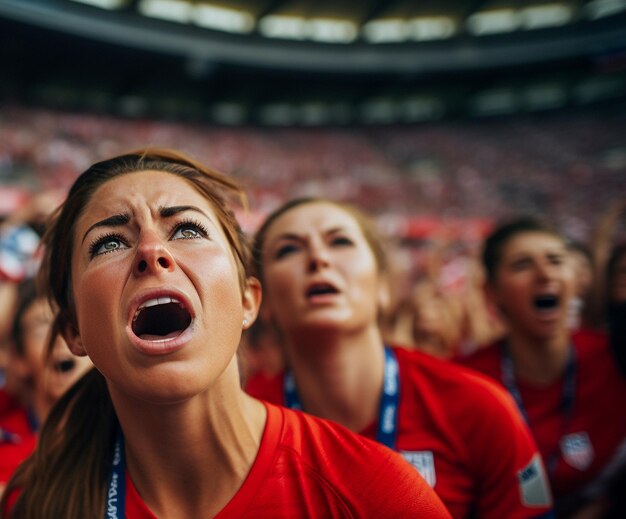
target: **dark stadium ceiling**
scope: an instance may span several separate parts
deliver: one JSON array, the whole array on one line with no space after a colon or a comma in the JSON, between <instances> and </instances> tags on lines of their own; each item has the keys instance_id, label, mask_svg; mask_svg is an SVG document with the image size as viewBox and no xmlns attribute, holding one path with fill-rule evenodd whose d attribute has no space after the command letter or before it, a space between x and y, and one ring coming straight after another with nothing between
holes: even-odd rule
<instances>
[{"instance_id":1,"label":"dark stadium ceiling","mask_svg":"<svg viewBox=\"0 0 626 519\"><path fill-rule=\"evenodd\" d=\"M581 0L568 2L556 0L285 0L0 0L0 16L111 43L185 57L197 63L226 63L283 69L320 70L341 73L381 72L394 73L425 73L433 71L472 70L479 68L553 61L625 47L626 37L626 0Z\"/></svg>"},{"instance_id":2,"label":"dark stadium ceiling","mask_svg":"<svg viewBox=\"0 0 626 519\"><path fill-rule=\"evenodd\" d=\"M387 123L435 120L448 115L496 115L557 109L626 97L626 0L463 0L310 0L0 0L0 101L32 102L134 116L150 115L207 120L227 124L297 124L314 125L361 122Z\"/></svg>"}]
</instances>

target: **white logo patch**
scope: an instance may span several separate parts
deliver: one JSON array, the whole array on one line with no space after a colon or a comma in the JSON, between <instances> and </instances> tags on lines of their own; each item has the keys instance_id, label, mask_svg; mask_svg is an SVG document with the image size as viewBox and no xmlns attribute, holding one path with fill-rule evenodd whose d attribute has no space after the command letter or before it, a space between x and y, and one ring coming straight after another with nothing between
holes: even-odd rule
<instances>
[{"instance_id":1,"label":"white logo patch","mask_svg":"<svg viewBox=\"0 0 626 519\"><path fill-rule=\"evenodd\" d=\"M537 453L531 460L529 464L517 473L522 503L527 506L543 507L552 505L552 501L547 478L540 455Z\"/></svg>"},{"instance_id":2,"label":"white logo patch","mask_svg":"<svg viewBox=\"0 0 626 519\"><path fill-rule=\"evenodd\" d=\"M434 457L432 451L400 451L400 454L410 463L411 463L429 485L433 489L436 483L436 475L434 461Z\"/></svg>"},{"instance_id":3,"label":"white logo patch","mask_svg":"<svg viewBox=\"0 0 626 519\"><path fill-rule=\"evenodd\" d=\"M561 438L560 443L561 452L565 461L571 466L581 471L587 470L593 461L594 457L594 450L588 435L586 432L580 432L567 435Z\"/></svg>"}]
</instances>

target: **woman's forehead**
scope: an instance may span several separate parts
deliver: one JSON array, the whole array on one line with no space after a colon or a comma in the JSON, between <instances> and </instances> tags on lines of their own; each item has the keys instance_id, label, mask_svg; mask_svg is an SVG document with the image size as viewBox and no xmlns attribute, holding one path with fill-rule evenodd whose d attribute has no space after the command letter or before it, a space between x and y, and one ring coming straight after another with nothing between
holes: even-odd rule
<instances>
[{"instance_id":1,"label":"woman's forehead","mask_svg":"<svg viewBox=\"0 0 626 519\"><path fill-rule=\"evenodd\" d=\"M546 250L565 251L566 245L564 241L558 236L547 232L539 231L529 231L514 235L503 244L502 251L503 256L523 251L526 252L533 252Z\"/></svg>"},{"instance_id":2,"label":"woman's forehead","mask_svg":"<svg viewBox=\"0 0 626 519\"><path fill-rule=\"evenodd\" d=\"M360 231L360 225L353 215L345 209L333 203L321 201L322 202L310 202L294 207L278 217L270 227L268 234L279 234L283 232L287 232L299 234L305 234L311 231L318 231L325 232L336 229L353 230Z\"/></svg>"},{"instance_id":3,"label":"woman's forehead","mask_svg":"<svg viewBox=\"0 0 626 519\"><path fill-rule=\"evenodd\" d=\"M111 214L124 213L133 214L134 210L148 206L153 211L165 207L191 205L200 207L214 215L212 204L195 186L185 179L171 173L147 170L124 174L106 182L96 189L82 212L81 221L110 216Z\"/></svg>"}]
</instances>

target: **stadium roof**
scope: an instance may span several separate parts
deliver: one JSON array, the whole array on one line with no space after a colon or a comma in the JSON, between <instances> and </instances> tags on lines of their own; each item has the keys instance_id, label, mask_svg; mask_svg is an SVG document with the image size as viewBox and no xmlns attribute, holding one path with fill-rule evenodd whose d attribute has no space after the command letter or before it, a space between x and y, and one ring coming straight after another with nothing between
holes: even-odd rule
<instances>
[{"instance_id":1,"label":"stadium roof","mask_svg":"<svg viewBox=\"0 0 626 519\"><path fill-rule=\"evenodd\" d=\"M435 120L447 114L493 115L554 109L624 96L626 89L626 0L419 0L293 0L0 0L0 56L6 81L0 87L0 96L80 108L93 107L137 117L146 114L198 117L226 124L244 123L321 125L359 122L386 123Z\"/></svg>"}]
</instances>

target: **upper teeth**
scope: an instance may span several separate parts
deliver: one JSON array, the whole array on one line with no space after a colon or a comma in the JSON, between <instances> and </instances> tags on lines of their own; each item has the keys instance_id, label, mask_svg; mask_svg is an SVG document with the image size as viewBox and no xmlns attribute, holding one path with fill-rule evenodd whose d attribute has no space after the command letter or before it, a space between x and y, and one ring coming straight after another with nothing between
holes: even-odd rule
<instances>
[{"instance_id":1,"label":"upper teeth","mask_svg":"<svg viewBox=\"0 0 626 519\"><path fill-rule=\"evenodd\" d=\"M168 296L161 297L150 299L143 302L137 309L133 318L133 321L135 321L142 309L162 304L177 303L182 306L182 303L176 299Z\"/></svg>"}]
</instances>

